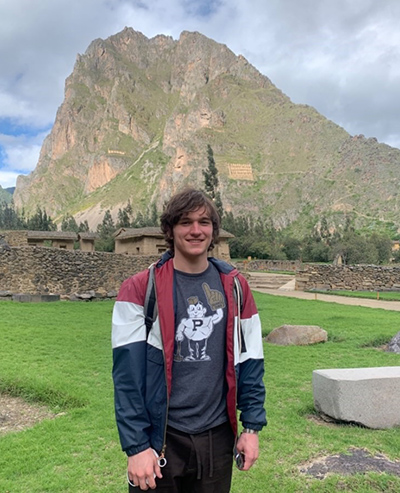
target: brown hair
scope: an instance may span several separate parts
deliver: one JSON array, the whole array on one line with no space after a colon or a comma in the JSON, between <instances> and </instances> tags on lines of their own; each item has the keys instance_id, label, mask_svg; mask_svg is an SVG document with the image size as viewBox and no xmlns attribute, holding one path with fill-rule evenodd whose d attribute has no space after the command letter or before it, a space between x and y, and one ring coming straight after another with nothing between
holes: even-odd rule
<instances>
[{"instance_id":1,"label":"brown hair","mask_svg":"<svg viewBox=\"0 0 400 493\"><path fill-rule=\"evenodd\" d=\"M172 252L174 251L173 227L178 223L184 214L196 211L201 208L205 208L212 222L213 228L213 238L209 248L210 251L218 241L220 225L220 217L216 208L212 200L207 197L204 192L191 188L186 188L171 197L165 208L160 220L160 226L165 238L166 243Z\"/></svg>"}]
</instances>

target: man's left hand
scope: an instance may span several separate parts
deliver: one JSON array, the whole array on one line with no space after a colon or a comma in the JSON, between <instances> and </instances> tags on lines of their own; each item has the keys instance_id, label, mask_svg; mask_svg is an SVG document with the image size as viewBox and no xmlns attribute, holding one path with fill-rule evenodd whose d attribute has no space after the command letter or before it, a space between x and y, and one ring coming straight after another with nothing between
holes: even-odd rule
<instances>
[{"instance_id":1,"label":"man's left hand","mask_svg":"<svg viewBox=\"0 0 400 493\"><path fill-rule=\"evenodd\" d=\"M244 471L249 470L258 458L259 454L259 440L257 434L242 433L238 439L236 448L238 452L243 454L244 458L244 464L242 470Z\"/></svg>"}]
</instances>

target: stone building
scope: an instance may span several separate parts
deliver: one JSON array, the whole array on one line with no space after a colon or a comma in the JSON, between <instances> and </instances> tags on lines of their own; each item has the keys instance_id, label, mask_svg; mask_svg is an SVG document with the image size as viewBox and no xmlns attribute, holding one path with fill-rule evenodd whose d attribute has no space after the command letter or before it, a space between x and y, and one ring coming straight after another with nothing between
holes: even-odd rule
<instances>
[{"instance_id":1,"label":"stone building","mask_svg":"<svg viewBox=\"0 0 400 493\"><path fill-rule=\"evenodd\" d=\"M140 255L154 255L161 254L167 250L167 246L164 240L164 237L159 227L147 227L143 228L120 228L114 233L115 247L115 253L121 254Z\"/></svg>"},{"instance_id":2,"label":"stone building","mask_svg":"<svg viewBox=\"0 0 400 493\"><path fill-rule=\"evenodd\" d=\"M91 252L95 251L95 242L99 237L100 236L96 233L90 232L79 232L78 235L80 250L86 252Z\"/></svg>"},{"instance_id":3,"label":"stone building","mask_svg":"<svg viewBox=\"0 0 400 493\"><path fill-rule=\"evenodd\" d=\"M121 228L114 233L115 245L115 253L134 255L159 255L166 251L168 248L163 235L159 227L146 227L144 228ZM229 249L228 238L233 238L233 235L223 230L220 230L220 238L219 242L214 248L212 252L213 256L226 260L230 260L230 253Z\"/></svg>"},{"instance_id":4,"label":"stone building","mask_svg":"<svg viewBox=\"0 0 400 493\"><path fill-rule=\"evenodd\" d=\"M51 246L54 248L58 248L70 250L74 250L74 242L77 241L77 234L73 232L53 231L27 231L27 239L28 245L33 246Z\"/></svg>"}]
</instances>

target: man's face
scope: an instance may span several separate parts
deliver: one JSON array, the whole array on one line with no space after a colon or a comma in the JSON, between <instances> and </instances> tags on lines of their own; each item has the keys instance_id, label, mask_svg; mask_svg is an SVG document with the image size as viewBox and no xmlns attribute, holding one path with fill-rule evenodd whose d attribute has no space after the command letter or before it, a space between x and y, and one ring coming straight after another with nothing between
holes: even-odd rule
<instances>
[{"instance_id":1,"label":"man's face","mask_svg":"<svg viewBox=\"0 0 400 493\"><path fill-rule=\"evenodd\" d=\"M188 260L200 257L207 258L208 249L212 241L213 229L212 222L206 209L201 208L183 215L179 222L174 226L173 231L175 257L182 256Z\"/></svg>"}]
</instances>

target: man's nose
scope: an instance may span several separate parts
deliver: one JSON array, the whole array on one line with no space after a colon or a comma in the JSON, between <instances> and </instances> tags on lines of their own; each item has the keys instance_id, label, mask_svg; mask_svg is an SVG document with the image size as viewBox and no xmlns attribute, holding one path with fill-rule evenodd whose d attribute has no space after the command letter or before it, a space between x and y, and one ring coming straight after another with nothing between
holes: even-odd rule
<instances>
[{"instance_id":1,"label":"man's nose","mask_svg":"<svg viewBox=\"0 0 400 493\"><path fill-rule=\"evenodd\" d=\"M191 233L194 234L200 234L201 232L200 226L198 222L194 220L191 226Z\"/></svg>"}]
</instances>

